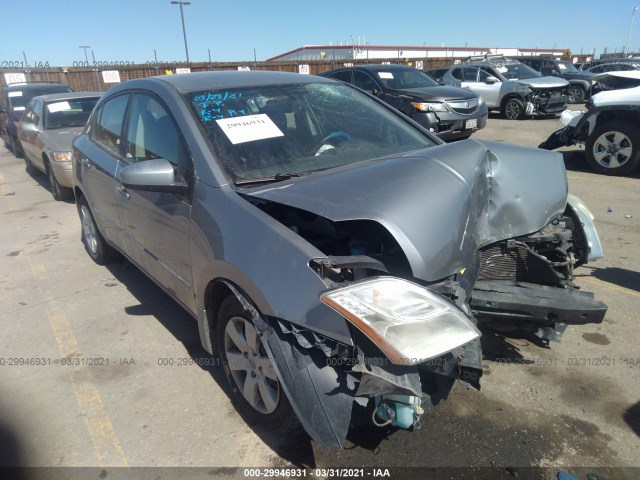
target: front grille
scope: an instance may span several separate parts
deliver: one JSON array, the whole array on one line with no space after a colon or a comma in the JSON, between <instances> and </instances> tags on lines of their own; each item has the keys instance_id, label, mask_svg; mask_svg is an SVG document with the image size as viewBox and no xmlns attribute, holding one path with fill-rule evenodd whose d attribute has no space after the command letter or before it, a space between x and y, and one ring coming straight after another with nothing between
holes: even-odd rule
<instances>
[{"instance_id":1,"label":"front grille","mask_svg":"<svg viewBox=\"0 0 640 480\"><path fill-rule=\"evenodd\" d=\"M447 104L454 112L465 115L469 115L475 113L478 109L479 103L477 98L473 98L471 99L450 101L446 102Z\"/></svg>"}]
</instances>

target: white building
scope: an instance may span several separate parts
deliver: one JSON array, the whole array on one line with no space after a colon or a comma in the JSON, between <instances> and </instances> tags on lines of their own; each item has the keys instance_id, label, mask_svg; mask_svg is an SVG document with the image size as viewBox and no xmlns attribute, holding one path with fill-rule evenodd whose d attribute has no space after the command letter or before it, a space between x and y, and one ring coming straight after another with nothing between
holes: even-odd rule
<instances>
[{"instance_id":1,"label":"white building","mask_svg":"<svg viewBox=\"0 0 640 480\"><path fill-rule=\"evenodd\" d=\"M463 59L473 55L481 55L486 53L501 54L508 56L535 55L550 55L557 58L565 54L566 49L513 48L477 47L389 46L362 45L355 44L353 45L310 45L301 47L268 59L266 61L283 61L362 60L398 59L399 60L419 58L452 58Z\"/></svg>"}]
</instances>

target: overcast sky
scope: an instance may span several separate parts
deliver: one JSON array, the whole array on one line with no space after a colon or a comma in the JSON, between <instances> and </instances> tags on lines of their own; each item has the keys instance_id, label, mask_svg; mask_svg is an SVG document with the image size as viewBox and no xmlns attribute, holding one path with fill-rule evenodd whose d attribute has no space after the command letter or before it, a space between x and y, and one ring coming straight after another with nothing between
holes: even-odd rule
<instances>
[{"instance_id":1,"label":"overcast sky","mask_svg":"<svg viewBox=\"0 0 640 480\"><path fill-rule=\"evenodd\" d=\"M304 45L337 43L366 42L373 45L502 47L545 48L569 48L575 53L596 51L597 57L604 49L622 51L626 44L634 7L640 0L536 0L459 0L455 1L403 0L389 1L367 0L329 0L309 2L302 0L250 0L246 1L193 0L184 10L190 59L195 62L208 61L209 49L213 61L234 61L253 60L255 47L258 62ZM72 66L73 62L84 60L84 52L79 45L89 45L88 58L94 53L96 61L126 61L141 63L154 60L154 48L160 61L182 61L186 60L179 7L166 0L0 0L1 32L0 61L23 61L23 50L30 65L45 61L54 66ZM630 51L640 52L640 12L637 13L631 38Z\"/></svg>"}]
</instances>

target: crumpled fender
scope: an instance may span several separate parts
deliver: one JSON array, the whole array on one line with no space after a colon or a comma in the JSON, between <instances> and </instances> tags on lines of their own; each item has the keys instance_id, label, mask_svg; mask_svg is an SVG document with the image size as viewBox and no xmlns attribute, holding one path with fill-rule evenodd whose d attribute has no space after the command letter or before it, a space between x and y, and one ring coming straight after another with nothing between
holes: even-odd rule
<instances>
[{"instance_id":1,"label":"crumpled fender","mask_svg":"<svg viewBox=\"0 0 640 480\"><path fill-rule=\"evenodd\" d=\"M333 446L343 448L350 422L353 402L353 393L348 391L346 379L340 379L336 370L328 365L323 353L313 348L302 354L295 341L287 341L277 323L263 318L255 308L237 289L232 283L225 282L245 309L252 314L252 320L258 331L265 349L272 360L282 388L299 420L306 431L323 449Z\"/></svg>"}]
</instances>

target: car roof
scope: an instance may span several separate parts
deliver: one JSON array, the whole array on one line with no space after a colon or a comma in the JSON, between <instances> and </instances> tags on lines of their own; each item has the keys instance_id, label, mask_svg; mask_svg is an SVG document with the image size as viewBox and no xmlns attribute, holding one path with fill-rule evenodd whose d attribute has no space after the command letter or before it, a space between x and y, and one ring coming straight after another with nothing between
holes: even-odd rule
<instances>
[{"instance_id":1,"label":"car roof","mask_svg":"<svg viewBox=\"0 0 640 480\"><path fill-rule=\"evenodd\" d=\"M65 84L57 82L23 82L21 83L13 83L3 87L6 90L18 90L27 91L32 88L53 87L65 87L72 88Z\"/></svg>"},{"instance_id":2,"label":"car roof","mask_svg":"<svg viewBox=\"0 0 640 480\"><path fill-rule=\"evenodd\" d=\"M37 99L41 100L45 102L58 101L86 98L99 98L104 92L66 92L64 93L58 93L42 95L37 96L32 99Z\"/></svg>"},{"instance_id":3,"label":"car roof","mask_svg":"<svg viewBox=\"0 0 640 480\"><path fill-rule=\"evenodd\" d=\"M405 70L410 69L414 69L416 68L405 65L395 64L364 64L362 65L355 65L352 67L342 67L331 70L331 72L341 70L349 70L356 69L376 72L381 71Z\"/></svg>"},{"instance_id":4,"label":"car roof","mask_svg":"<svg viewBox=\"0 0 640 480\"><path fill-rule=\"evenodd\" d=\"M155 83L160 82L171 85L180 92L185 92L209 89L234 88L280 84L292 84L326 82L332 81L317 76L309 75L303 75L295 73L266 71L217 71L215 72L204 72L158 76L141 79L131 80L120 85L127 85L131 88L138 86L143 86L149 82Z\"/></svg>"}]
</instances>

